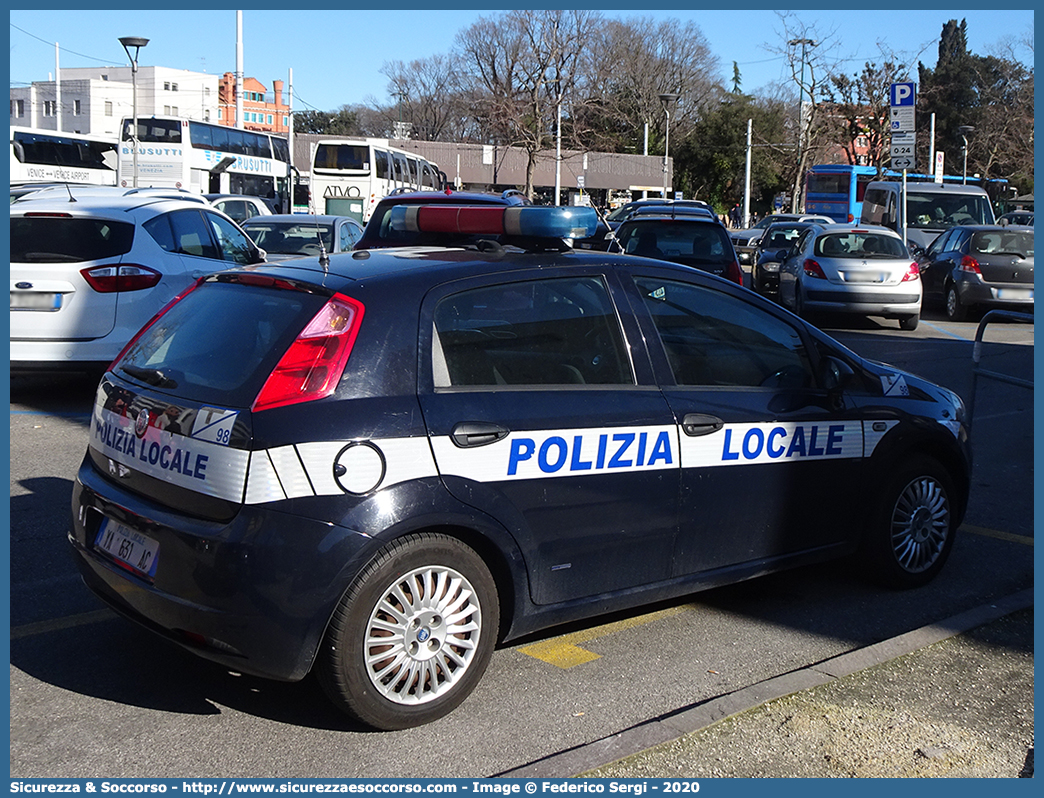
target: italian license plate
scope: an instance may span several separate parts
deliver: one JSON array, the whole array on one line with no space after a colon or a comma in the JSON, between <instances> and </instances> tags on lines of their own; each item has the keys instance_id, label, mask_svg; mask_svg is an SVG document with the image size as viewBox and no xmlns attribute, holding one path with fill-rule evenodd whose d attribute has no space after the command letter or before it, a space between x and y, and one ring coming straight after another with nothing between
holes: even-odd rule
<instances>
[{"instance_id":1,"label":"italian license plate","mask_svg":"<svg viewBox=\"0 0 1044 798\"><path fill-rule=\"evenodd\" d=\"M997 289L997 299L1014 301L1019 300L1028 300L1033 299L1033 289Z\"/></svg>"},{"instance_id":2,"label":"italian license plate","mask_svg":"<svg viewBox=\"0 0 1044 798\"><path fill-rule=\"evenodd\" d=\"M94 542L95 548L104 552L134 572L154 578L158 561L159 546L158 542L129 528L122 524L111 519L105 519Z\"/></svg>"},{"instance_id":3,"label":"italian license plate","mask_svg":"<svg viewBox=\"0 0 1044 798\"><path fill-rule=\"evenodd\" d=\"M14 310L31 310L54 311L61 309L62 299L61 293L39 292L10 292L10 308Z\"/></svg>"}]
</instances>

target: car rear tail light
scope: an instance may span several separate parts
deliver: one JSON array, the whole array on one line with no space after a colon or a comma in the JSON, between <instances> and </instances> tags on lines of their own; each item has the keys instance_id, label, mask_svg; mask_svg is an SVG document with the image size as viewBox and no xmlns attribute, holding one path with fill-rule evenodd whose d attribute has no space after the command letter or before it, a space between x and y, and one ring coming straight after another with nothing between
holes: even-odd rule
<instances>
[{"instance_id":1,"label":"car rear tail light","mask_svg":"<svg viewBox=\"0 0 1044 798\"><path fill-rule=\"evenodd\" d=\"M803 264L803 270L806 275L815 278L822 279L826 279L826 276L821 266L814 259L806 259Z\"/></svg>"},{"instance_id":2,"label":"car rear tail light","mask_svg":"<svg viewBox=\"0 0 1044 798\"><path fill-rule=\"evenodd\" d=\"M744 283L743 273L737 261L733 260L726 265L724 276L728 279L741 285Z\"/></svg>"},{"instance_id":3,"label":"car rear tail light","mask_svg":"<svg viewBox=\"0 0 1044 798\"><path fill-rule=\"evenodd\" d=\"M911 262L906 273L904 275L901 282L906 282L916 280L918 280L920 276L919 267L916 262Z\"/></svg>"},{"instance_id":4,"label":"car rear tail light","mask_svg":"<svg viewBox=\"0 0 1044 798\"><path fill-rule=\"evenodd\" d=\"M848 223L854 223L855 221L854 215L850 212L847 216L847 219Z\"/></svg>"},{"instance_id":5,"label":"car rear tail light","mask_svg":"<svg viewBox=\"0 0 1044 798\"><path fill-rule=\"evenodd\" d=\"M148 289L158 284L162 278L162 273L148 267L131 264L121 264L86 268L80 272L91 288L100 293L116 293Z\"/></svg>"},{"instance_id":6,"label":"car rear tail light","mask_svg":"<svg viewBox=\"0 0 1044 798\"><path fill-rule=\"evenodd\" d=\"M959 270L965 272L982 276L980 266L976 260L969 255L965 255L962 259L959 265Z\"/></svg>"},{"instance_id":7,"label":"car rear tail light","mask_svg":"<svg viewBox=\"0 0 1044 798\"><path fill-rule=\"evenodd\" d=\"M268 378L252 406L254 412L324 398L333 393L343 373L359 329L364 312L364 306L355 300L338 293L328 301L312 319L286 351Z\"/></svg>"}]
</instances>

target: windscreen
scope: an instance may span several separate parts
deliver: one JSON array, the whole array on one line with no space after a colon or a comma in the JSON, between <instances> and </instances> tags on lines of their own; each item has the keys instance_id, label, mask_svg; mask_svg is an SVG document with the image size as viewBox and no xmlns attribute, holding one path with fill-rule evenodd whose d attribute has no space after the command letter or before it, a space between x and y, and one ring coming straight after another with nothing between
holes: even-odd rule
<instances>
[{"instance_id":1,"label":"windscreen","mask_svg":"<svg viewBox=\"0 0 1044 798\"><path fill-rule=\"evenodd\" d=\"M907 188L907 217L909 221L909 227L928 229L947 229L957 225L994 224L994 218L988 197L980 194L962 194L946 192L921 192Z\"/></svg>"},{"instance_id":2,"label":"windscreen","mask_svg":"<svg viewBox=\"0 0 1044 798\"><path fill-rule=\"evenodd\" d=\"M314 163L315 169L345 170L357 173L369 172L370 168L369 157L369 147L365 145L331 144L322 143L317 146Z\"/></svg>"},{"instance_id":3,"label":"windscreen","mask_svg":"<svg viewBox=\"0 0 1044 798\"><path fill-rule=\"evenodd\" d=\"M249 407L286 349L328 298L299 291L233 283L208 281L184 297L139 339L117 363L114 370L137 379L143 379L181 398L226 407Z\"/></svg>"}]
</instances>

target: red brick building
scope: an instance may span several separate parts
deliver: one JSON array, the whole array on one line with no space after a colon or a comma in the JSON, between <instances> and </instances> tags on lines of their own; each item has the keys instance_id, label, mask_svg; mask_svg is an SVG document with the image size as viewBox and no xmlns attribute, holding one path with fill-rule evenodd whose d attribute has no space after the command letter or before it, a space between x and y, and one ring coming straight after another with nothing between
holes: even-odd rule
<instances>
[{"instance_id":1,"label":"red brick building","mask_svg":"<svg viewBox=\"0 0 1044 798\"><path fill-rule=\"evenodd\" d=\"M273 80L273 89L270 94L264 85L254 78L246 76L243 80L243 129L287 135L289 128L289 117L290 109L283 97L283 80ZM219 124L231 127L237 126L236 113L236 82L234 73L226 72L219 81Z\"/></svg>"}]
</instances>

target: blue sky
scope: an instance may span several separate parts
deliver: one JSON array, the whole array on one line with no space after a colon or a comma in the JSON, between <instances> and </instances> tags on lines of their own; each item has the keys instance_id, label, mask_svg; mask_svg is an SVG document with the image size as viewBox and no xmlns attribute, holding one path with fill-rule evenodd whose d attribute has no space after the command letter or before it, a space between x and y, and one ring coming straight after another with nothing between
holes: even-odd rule
<instances>
[{"instance_id":1,"label":"blue sky","mask_svg":"<svg viewBox=\"0 0 1044 798\"><path fill-rule=\"evenodd\" d=\"M287 80L292 68L296 109L328 110L373 99L386 103L387 78L379 71L386 62L450 53L456 33L480 17L496 14L497 10L276 10L272 8L243 11L244 72L271 88L273 79ZM59 45L59 67L65 68L126 64L126 55L116 39L122 36L143 36L151 40L141 53L139 63L219 74L236 69L236 10L140 10L10 10L10 78L12 87L47 78L55 71L55 42ZM859 72L865 61L879 58L878 42L899 53L915 68L918 61L934 66L941 27L949 18L967 19L970 50L985 55L1006 39L1022 39L1032 35L1033 12L1025 2L1020 10L906 10L842 11L825 8L792 12L802 22L815 25L817 36L837 39L836 57L845 58L849 73ZM770 9L648 11L612 3L598 6L607 16L668 18L697 22L721 62L721 80L731 82L733 61L740 64L743 90L751 92L783 77L783 59L771 50L781 44L783 26L777 14ZM1026 63L1033 61L1032 51L1022 46L1015 52Z\"/></svg>"}]
</instances>

